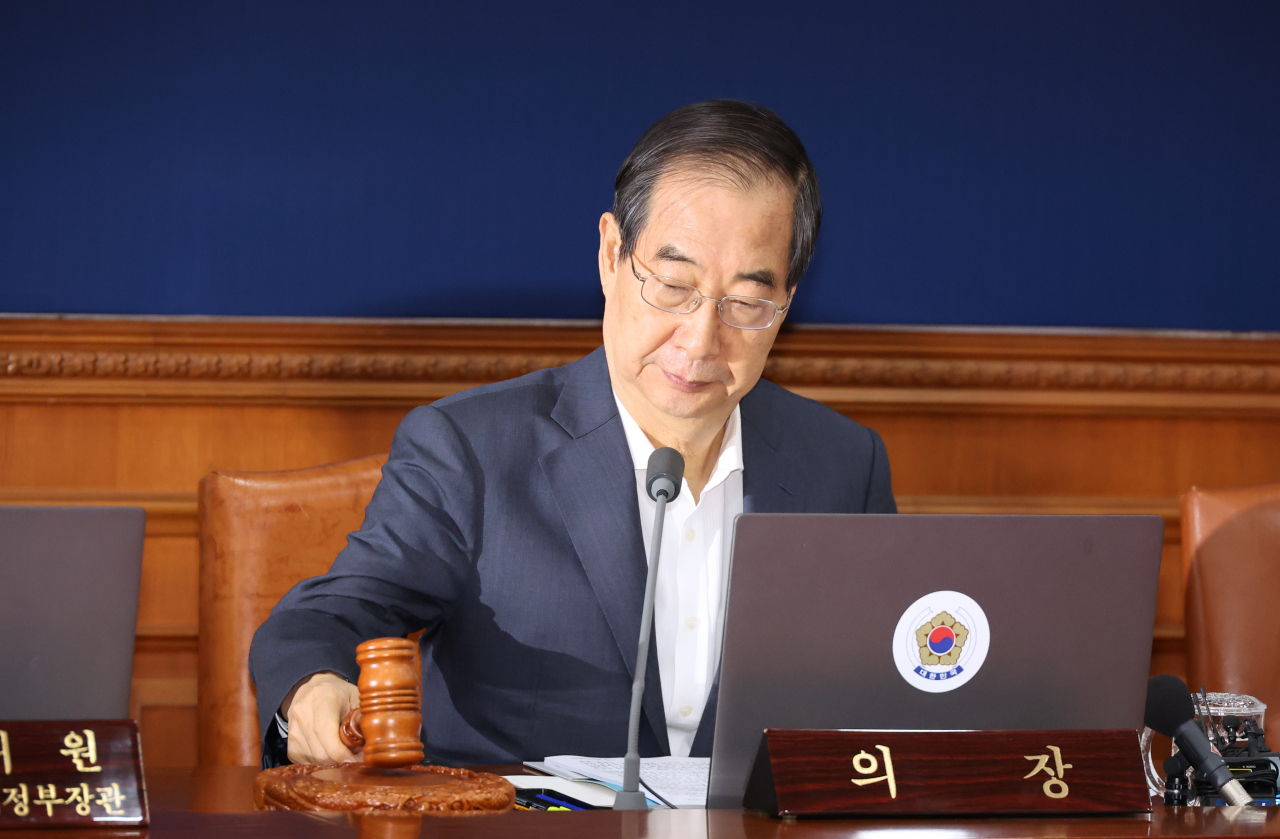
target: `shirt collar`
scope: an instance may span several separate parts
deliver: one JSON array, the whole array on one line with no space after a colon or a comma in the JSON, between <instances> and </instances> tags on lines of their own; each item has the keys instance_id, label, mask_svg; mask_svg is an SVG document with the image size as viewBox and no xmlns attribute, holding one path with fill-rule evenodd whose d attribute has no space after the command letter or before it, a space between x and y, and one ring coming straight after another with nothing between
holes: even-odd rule
<instances>
[{"instance_id":1,"label":"shirt collar","mask_svg":"<svg viewBox=\"0 0 1280 839\"><path fill-rule=\"evenodd\" d=\"M708 490L727 478L733 471L743 471L741 416L740 406L736 405L727 422L724 436L715 468L707 483ZM655 448L618 397L615 390L614 397L622 423L635 470L642 472L648 469L648 461Z\"/></svg>"}]
</instances>

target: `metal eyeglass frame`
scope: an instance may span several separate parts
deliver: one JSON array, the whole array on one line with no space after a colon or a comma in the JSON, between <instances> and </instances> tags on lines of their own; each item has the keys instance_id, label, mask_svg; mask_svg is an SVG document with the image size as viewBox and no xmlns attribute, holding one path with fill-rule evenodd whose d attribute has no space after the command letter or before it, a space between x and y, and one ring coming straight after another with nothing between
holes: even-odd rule
<instances>
[{"instance_id":1,"label":"metal eyeglass frame","mask_svg":"<svg viewBox=\"0 0 1280 839\"><path fill-rule=\"evenodd\" d=\"M771 327L780 313L785 313L790 307L790 302L781 308L771 300L739 295L729 295L718 299L703 295L697 288L685 282L659 274L640 275L636 268L634 254L630 254L630 263L635 278L643 284L648 278L655 278L669 283L687 288L697 296L692 306L685 311L670 310L657 305L646 299L642 292L641 299L652 307L661 311L677 315L692 314L705 300L716 303L717 313L721 321L732 328L755 331ZM732 299L742 300L766 304L773 307L775 311L773 317L765 325L753 327L736 325L725 320L722 307L723 301Z\"/></svg>"}]
</instances>

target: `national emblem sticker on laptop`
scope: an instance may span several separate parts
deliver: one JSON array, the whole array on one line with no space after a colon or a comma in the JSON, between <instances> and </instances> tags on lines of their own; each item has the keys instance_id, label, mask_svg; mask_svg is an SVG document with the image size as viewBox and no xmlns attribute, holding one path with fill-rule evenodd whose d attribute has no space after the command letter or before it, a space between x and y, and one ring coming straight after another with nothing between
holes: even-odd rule
<instances>
[{"instance_id":1,"label":"national emblem sticker on laptop","mask_svg":"<svg viewBox=\"0 0 1280 839\"><path fill-rule=\"evenodd\" d=\"M893 638L893 656L900 675L913 687L926 692L939 693L953 690L963 685L975 675L984 663L989 647L990 634L987 618L981 607L967 595L953 591L937 591L920 598L907 609L898 622Z\"/></svg>"}]
</instances>

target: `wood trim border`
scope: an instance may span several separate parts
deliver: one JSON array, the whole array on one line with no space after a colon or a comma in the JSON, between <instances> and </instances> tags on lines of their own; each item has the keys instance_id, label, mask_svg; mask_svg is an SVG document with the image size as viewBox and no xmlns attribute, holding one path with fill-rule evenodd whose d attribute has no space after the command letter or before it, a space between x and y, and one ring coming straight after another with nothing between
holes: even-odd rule
<instances>
[{"instance_id":1,"label":"wood trim border","mask_svg":"<svg viewBox=\"0 0 1280 839\"><path fill-rule=\"evenodd\" d=\"M152 707L195 707L197 703L197 679L188 677L174 678L153 678L146 677L132 679L131 684L129 707L129 716L136 721L141 720L144 709Z\"/></svg>"},{"instance_id":2,"label":"wood trim border","mask_svg":"<svg viewBox=\"0 0 1280 839\"><path fill-rule=\"evenodd\" d=\"M8 379L110 379L296 381L325 380L457 382L496 381L567 364L582 354L412 353L284 353L262 352L216 353L134 351L16 350L0 355L1 370ZM1280 393L1280 365L1066 361L1026 360L855 358L787 358L787 342L783 339L765 371L770 379L789 385L998 389L1241 392Z\"/></svg>"},{"instance_id":3,"label":"wood trim border","mask_svg":"<svg viewBox=\"0 0 1280 839\"><path fill-rule=\"evenodd\" d=\"M109 319L0 317L0 400L154 401L418 404L469 387L568 363L592 351L602 340L597 322L387 321L263 319ZM1247 335L1088 330L1025 330L800 326L782 332L764 373L771 381L836 406L974 410L1159 412L1280 415L1280 334Z\"/></svg>"},{"instance_id":4,"label":"wood trim border","mask_svg":"<svg viewBox=\"0 0 1280 839\"><path fill-rule=\"evenodd\" d=\"M20 505L69 506L140 506L146 513L145 536L194 537L198 535L196 494L192 492L152 492L115 489L86 489L0 488L0 504Z\"/></svg>"}]
</instances>

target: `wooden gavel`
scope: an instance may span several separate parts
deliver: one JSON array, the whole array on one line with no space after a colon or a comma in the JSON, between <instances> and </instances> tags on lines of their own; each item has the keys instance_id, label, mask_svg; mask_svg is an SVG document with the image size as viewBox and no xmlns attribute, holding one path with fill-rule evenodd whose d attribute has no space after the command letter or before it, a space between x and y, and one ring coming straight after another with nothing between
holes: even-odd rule
<instances>
[{"instance_id":1,"label":"wooden gavel","mask_svg":"<svg viewBox=\"0 0 1280 839\"><path fill-rule=\"evenodd\" d=\"M382 769L396 769L419 764L425 756L420 734L422 721L421 706L421 660L417 641L405 638L382 638L366 641L357 647L356 657L361 669L358 681L361 702L344 717L338 734L345 746L354 751L363 747L365 765Z\"/></svg>"},{"instance_id":2,"label":"wooden gavel","mask_svg":"<svg viewBox=\"0 0 1280 839\"><path fill-rule=\"evenodd\" d=\"M463 769L421 764L425 753L421 739L421 661L417 639L379 638L357 646L359 706L346 714L338 729L341 741L351 750L363 749L364 762L335 765L290 765L263 770L254 782L254 804L260 809L346 811L359 827L362 839L396 839L418 836L422 829L422 815L464 816L510 811L515 801L515 788L500 776Z\"/></svg>"}]
</instances>

